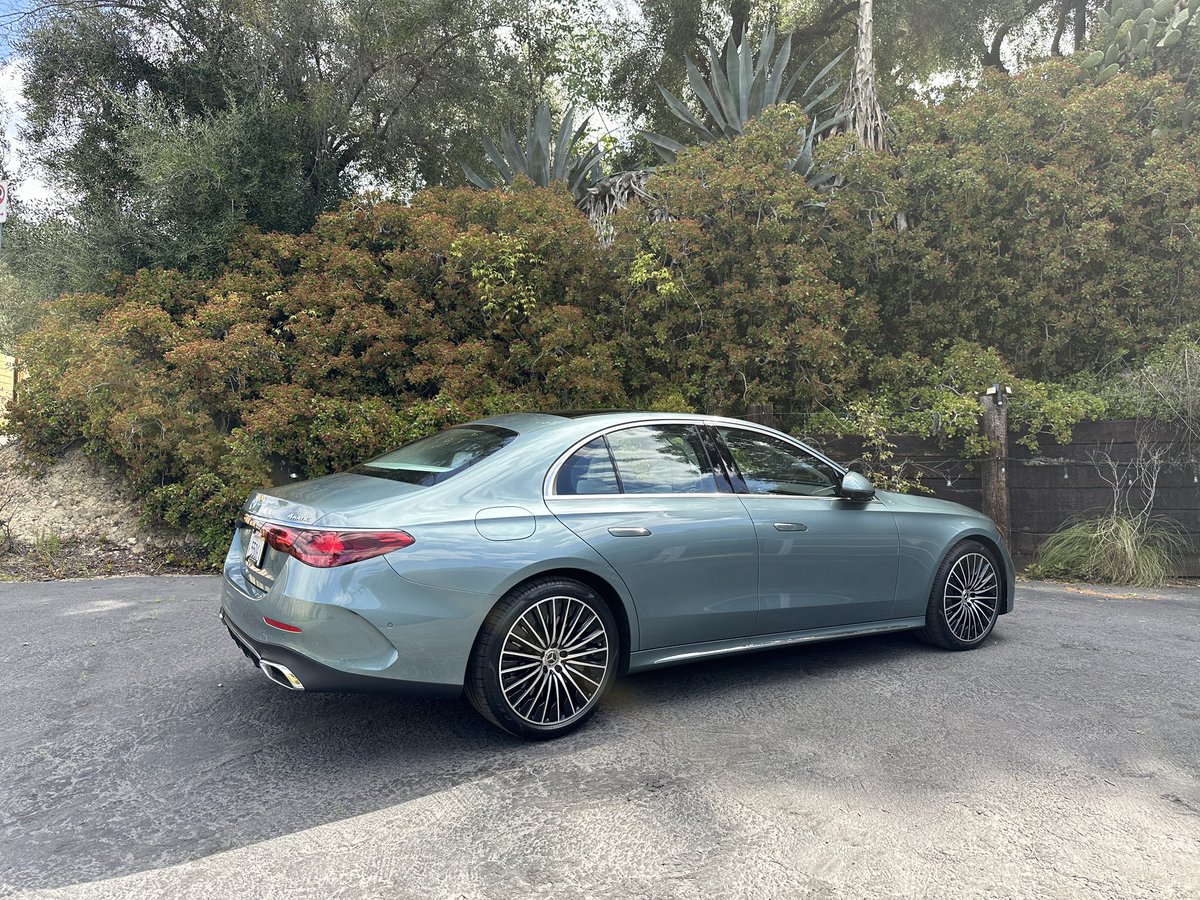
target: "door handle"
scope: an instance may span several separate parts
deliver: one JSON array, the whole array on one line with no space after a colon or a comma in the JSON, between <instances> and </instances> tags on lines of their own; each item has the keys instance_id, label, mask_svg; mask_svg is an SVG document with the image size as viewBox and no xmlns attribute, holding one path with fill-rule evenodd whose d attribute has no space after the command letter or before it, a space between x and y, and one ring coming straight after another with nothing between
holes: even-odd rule
<instances>
[{"instance_id":1,"label":"door handle","mask_svg":"<svg viewBox=\"0 0 1200 900\"><path fill-rule=\"evenodd\" d=\"M635 537L650 536L651 532L648 528L642 527L610 527L608 530L610 534L615 537Z\"/></svg>"},{"instance_id":2,"label":"door handle","mask_svg":"<svg viewBox=\"0 0 1200 900\"><path fill-rule=\"evenodd\" d=\"M804 532L808 530L807 525L799 523L781 522L774 523L774 527L777 531L784 532Z\"/></svg>"}]
</instances>

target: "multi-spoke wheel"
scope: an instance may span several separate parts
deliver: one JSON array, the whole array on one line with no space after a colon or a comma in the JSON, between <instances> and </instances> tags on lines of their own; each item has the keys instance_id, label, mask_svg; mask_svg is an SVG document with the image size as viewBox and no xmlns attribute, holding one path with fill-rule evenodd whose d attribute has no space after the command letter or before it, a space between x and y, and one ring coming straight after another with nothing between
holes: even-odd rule
<instances>
[{"instance_id":1,"label":"multi-spoke wheel","mask_svg":"<svg viewBox=\"0 0 1200 900\"><path fill-rule=\"evenodd\" d=\"M964 541L950 552L939 569L930 597L923 636L932 643L948 649L970 649L980 645L992 631L999 613L1002 587L999 568L992 553L976 541Z\"/></svg>"},{"instance_id":2,"label":"multi-spoke wheel","mask_svg":"<svg viewBox=\"0 0 1200 900\"><path fill-rule=\"evenodd\" d=\"M619 652L616 625L606 603L587 586L569 579L551 578L528 583L497 605L482 628L473 653L466 693L476 709L493 723L517 735L539 739L557 737L576 728L591 715L614 674Z\"/></svg>"}]
</instances>

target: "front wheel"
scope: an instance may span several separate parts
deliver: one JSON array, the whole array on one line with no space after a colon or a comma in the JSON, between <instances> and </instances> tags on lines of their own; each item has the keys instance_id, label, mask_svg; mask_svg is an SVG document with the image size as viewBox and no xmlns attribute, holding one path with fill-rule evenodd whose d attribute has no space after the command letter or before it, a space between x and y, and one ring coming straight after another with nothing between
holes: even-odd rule
<instances>
[{"instance_id":1,"label":"front wheel","mask_svg":"<svg viewBox=\"0 0 1200 900\"><path fill-rule=\"evenodd\" d=\"M605 601L590 588L572 578L542 578L519 587L495 606L481 629L472 654L466 688L467 697L478 712L494 724L515 735L534 740L557 738L577 729L595 712L596 706L613 679L619 656L619 640L615 620Z\"/></svg>"},{"instance_id":2,"label":"front wheel","mask_svg":"<svg viewBox=\"0 0 1200 900\"><path fill-rule=\"evenodd\" d=\"M927 607L926 624L920 633L923 638L934 645L953 650L972 649L982 644L993 630L999 614L1001 598L1000 570L994 555L988 548L975 541L964 541L952 549L939 568Z\"/></svg>"}]
</instances>

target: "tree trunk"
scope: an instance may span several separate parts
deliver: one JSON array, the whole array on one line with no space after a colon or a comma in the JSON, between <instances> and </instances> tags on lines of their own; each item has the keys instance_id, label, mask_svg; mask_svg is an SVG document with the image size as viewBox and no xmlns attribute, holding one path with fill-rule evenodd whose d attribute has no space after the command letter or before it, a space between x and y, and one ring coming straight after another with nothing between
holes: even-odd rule
<instances>
[{"instance_id":1,"label":"tree trunk","mask_svg":"<svg viewBox=\"0 0 1200 900\"><path fill-rule=\"evenodd\" d=\"M1061 41L1067 27L1070 8L1074 0L1062 0L1056 24L1055 32L1050 51L1052 56L1059 57L1063 55L1061 48Z\"/></svg>"},{"instance_id":2,"label":"tree trunk","mask_svg":"<svg viewBox=\"0 0 1200 900\"><path fill-rule=\"evenodd\" d=\"M873 55L873 0L860 0L857 23L857 39L853 70L843 105L845 116L842 127L849 133L855 135L858 148L884 152L887 148L885 118L877 96Z\"/></svg>"},{"instance_id":3,"label":"tree trunk","mask_svg":"<svg viewBox=\"0 0 1200 900\"><path fill-rule=\"evenodd\" d=\"M751 5L749 0L731 0L730 4L731 26L731 34L734 45L740 46L747 30L751 11Z\"/></svg>"},{"instance_id":4,"label":"tree trunk","mask_svg":"<svg viewBox=\"0 0 1200 900\"><path fill-rule=\"evenodd\" d=\"M1087 0L1078 0L1075 10L1074 33L1074 43L1073 50L1077 51L1082 48L1086 39L1087 11Z\"/></svg>"}]
</instances>

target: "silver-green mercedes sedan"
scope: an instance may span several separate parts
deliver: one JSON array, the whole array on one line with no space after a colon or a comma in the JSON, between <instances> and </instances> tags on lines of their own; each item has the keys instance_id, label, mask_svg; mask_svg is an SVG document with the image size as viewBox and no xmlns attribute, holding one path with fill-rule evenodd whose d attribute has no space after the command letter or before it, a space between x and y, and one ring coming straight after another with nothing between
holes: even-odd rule
<instances>
[{"instance_id":1,"label":"silver-green mercedes sedan","mask_svg":"<svg viewBox=\"0 0 1200 900\"><path fill-rule=\"evenodd\" d=\"M958 504L882 491L786 434L749 422L708 416L640 413L560 413L504 415L444 430L339 474L254 493L244 505L225 565L221 617L237 644L268 678L295 691L385 690L466 697L487 720L523 738L546 739L569 733L591 717L614 676L722 655L821 640L912 629L938 647L962 651L980 646L1013 603L1014 571L1005 543L990 519Z\"/></svg>"}]
</instances>

